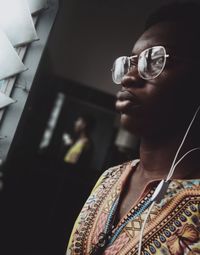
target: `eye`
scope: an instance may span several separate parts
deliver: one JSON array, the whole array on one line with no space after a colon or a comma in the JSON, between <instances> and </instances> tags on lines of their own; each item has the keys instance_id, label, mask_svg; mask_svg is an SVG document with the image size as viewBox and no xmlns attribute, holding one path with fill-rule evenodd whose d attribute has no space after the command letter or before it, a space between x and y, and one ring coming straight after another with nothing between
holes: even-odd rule
<instances>
[{"instance_id":1,"label":"eye","mask_svg":"<svg viewBox=\"0 0 200 255\"><path fill-rule=\"evenodd\" d=\"M158 67L163 65L164 59L163 57L155 57L157 58L152 59L152 65Z\"/></svg>"}]
</instances>

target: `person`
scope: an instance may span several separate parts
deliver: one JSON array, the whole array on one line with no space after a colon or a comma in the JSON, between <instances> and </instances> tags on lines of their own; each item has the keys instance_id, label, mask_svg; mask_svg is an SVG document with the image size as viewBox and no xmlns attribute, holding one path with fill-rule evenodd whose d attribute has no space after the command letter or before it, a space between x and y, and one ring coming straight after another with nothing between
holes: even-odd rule
<instances>
[{"instance_id":1,"label":"person","mask_svg":"<svg viewBox=\"0 0 200 255\"><path fill-rule=\"evenodd\" d=\"M93 151L93 143L91 137L91 132L94 125L94 121L92 117L87 114L83 114L77 118L74 124L74 129L76 137L75 141L67 134L66 133L63 137L65 141L65 142L69 147L69 148L65 154L64 158L64 162L68 164L68 166L71 165L79 169L80 168L87 170L87 168L91 167L90 165L92 157Z\"/></svg>"},{"instance_id":2,"label":"person","mask_svg":"<svg viewBox=\"0 0 200 255\"><path fill-rule=\"evenodd\" d=\"M200 40L199 21L200 6L192 1L183 3L175 2L161 7L148 18L144 31L135 44L130 57L120 57L115 61L112 71L114 83L121 84L121 89L117 95L116 108L121 114L121 124L130 131L140 137L140 159L110 168L101 176L84 206L74 226L67 250L66 255L89 254L93 255L138 254L148 255L153 254L178 255L187 254L200 254L200 157L199 110L200 98L199 75Z\"/></svg>"}]
</instances>

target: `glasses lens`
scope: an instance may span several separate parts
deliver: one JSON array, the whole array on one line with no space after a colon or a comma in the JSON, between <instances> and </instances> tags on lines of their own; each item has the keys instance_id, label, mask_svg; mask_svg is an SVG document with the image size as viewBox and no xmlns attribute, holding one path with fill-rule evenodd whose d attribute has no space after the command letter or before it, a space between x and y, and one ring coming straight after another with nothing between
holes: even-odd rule
<instances>
[{"instance_id":1,"label":"glasses lens","mask_svg":"<svg viewBox=\"0 0 200 255\"><path fill-rule=\"evenodd\" d=\"M117 58L114 63L113 65L112 72L112 78L114 83L119 84L121 83L122 79L127 72L128 72L130 65L130 61L128 57L124 56Z\"/></svg>"},{"instance_id":2,"label":"glasses lens","mask_svg":"<svg viewBox=\"0 0 200 255\"><path fill-rule=\"evenodd\" d=\"M166 62L166 55L165 48L161 46L156 46L145 50L142 52L141 53L138 60L138 72L140 73L141 77L148 80L149 79L153 79L157 77L162 72Z\"/></svg>"}]
</instances>

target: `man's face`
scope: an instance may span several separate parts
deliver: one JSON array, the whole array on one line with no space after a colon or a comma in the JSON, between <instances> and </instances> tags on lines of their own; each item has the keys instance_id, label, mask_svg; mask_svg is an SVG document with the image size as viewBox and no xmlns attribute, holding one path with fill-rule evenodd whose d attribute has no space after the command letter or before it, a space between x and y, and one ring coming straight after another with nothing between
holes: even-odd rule
<instances>
[{"instance_id":1,"label":"man's face","mask_svg":"<svg viewBox=\"0 0 200 255\"><path fill-rule=\"evenodd\" d=\"M117 96L116 109L121 112L121 122L123 126L134 133L144 136L150 136L156 134L165 134L168 132L176 132L186 124L191 119L196 107L198 106L195 97L194 89L196 84L194 75L195 63L191 61L190 55L192 42L191 42L190 38L185 38L185 34L180 25L175 25L174 23L164 22L153 26L143 33L134 46L132 53L134 55L138 55L145 49L155 46L164 46L169 57L166 62L166 66L160 75L154 79L148 80L143 80L138 74L137 68L135 68L125 75L122 81L122 88Z\"/></svg>"}]
</instances>

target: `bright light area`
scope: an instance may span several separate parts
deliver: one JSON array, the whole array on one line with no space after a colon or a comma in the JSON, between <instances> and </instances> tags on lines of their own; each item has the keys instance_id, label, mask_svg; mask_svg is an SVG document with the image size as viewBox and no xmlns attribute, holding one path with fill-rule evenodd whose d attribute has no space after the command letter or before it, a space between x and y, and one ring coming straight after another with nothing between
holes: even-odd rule
<instances>
[{"instance_id":1,"label":"bright light area","mask_svg":"<svg viewBox=\"0 0 200 255\"><path fill-rule=\"evenodd\" d=\"M28 2L29 7L32 14L37 12L47 7L47 0L27 0Z\"/></svg>"},{"instance_id":2,"label":"bright light area","mask_svg":"<svg viewBox=\"0 0 200 255\"><path fill-rule=\"evenodd\" d=\"M47 126L45 130L43 135L42 140L39 146L39 149L43 149L49 146L51 139L53 135L54 130L55 130L58 119L62 108L65 100L65 95L62 93L58 93L58 94L55 100L54 106L47 124Z\"/></svg>"},{"instance_id":3,"label":"bright light area","mask_svg":"<svg viewBox=\"0 0 200 255\"><path fill-rule=\"evenodd\" d=\"M0 80L4 79L11 76L26 70L27 69L22 62L12 45L3 31L0 30Z\"/></svg>"},{"instance_id":4,"label":"bright light area","mask_svg":"<svg viewBox=\"0 0 200 255\"><path fill-rule=\"evenodd\" d=\"M27 0L0 0L0 27L6 34L8 38L11 42L13 46L17 46L22 45L22 44L31 42L38 39L33 22L30 10L28 4Z\"/></svg>"},{"instance_id":5,"label":"bright light area","mask_svg":"<svg viewBox=\"0 0 200 255\"><path fill-rule=\"evenodd\" d=\"M0 109L1 109L15 102L14 100L4 94L0 92Z\"/></svg>"}]
</instances>

